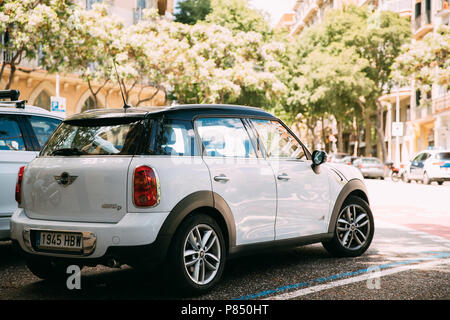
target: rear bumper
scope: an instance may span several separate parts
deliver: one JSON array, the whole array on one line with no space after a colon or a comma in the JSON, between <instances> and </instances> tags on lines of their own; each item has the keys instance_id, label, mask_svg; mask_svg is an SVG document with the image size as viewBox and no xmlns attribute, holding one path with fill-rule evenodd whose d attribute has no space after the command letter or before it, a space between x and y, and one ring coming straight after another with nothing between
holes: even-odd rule
<instances>
[{"instance_id":1,"label":"rear bumper","mask_svg":"<svg viewBox=\"0 0 450 320\"><path fill-rule=\"evenodd\" d=\"M10 239L10 217L0 217L0 240Z\"/></svg>"},{"instance_id":2,"label":"rear bumper","mask_svg":"<svg viewBox=\"0 0 450 320\"><path fill-rule=\"evenodd\" d=\"M385 175L385 173L383 169L360 169L363 176L366 177L384 177Z\"/></svg>"},{"instance_id":3,"label":"rear bumper","mask_svg":"<svg viewBox=\"0 0 450 320\"><path fill-rule=\"evenodd\" d=\"M158 260L160 255L164 256L167 249L163 246L169 241L164 240L169 237L158 235L162 225L169 213L128 213L117 223L101 223L67 222L31 219L27 217L23 209L18 208L11 219L11 237L20 247L27 254L39 255L65 259L80 260L102 261L110 257L131 259L140 255L147 260ZM29 236L31 230L40 230L63 231L82 232L92 234L95 240L94 247L87 255L76 255L60 251L46 252L36 251Z\"/></svg>"}]
</instances>

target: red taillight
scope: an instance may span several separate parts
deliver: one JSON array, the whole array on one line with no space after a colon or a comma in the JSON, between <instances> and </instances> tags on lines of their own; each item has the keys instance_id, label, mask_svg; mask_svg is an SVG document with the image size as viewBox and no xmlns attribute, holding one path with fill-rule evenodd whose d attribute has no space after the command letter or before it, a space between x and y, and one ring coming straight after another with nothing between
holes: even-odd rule
<instances>
[{"instance_id":1,"label":"red taillight","mask_svg":"<svg viewBox=\"0 0 450 320\"><path fill-rule=\"evenodd\" d=\"M364 167L362 166L364 165L360 164L358 166L360 169Z\"/></svg>"},{"instance_id":2,"label":"red taillight","mask_svg":"<svg viewBox=\"0 0 450 320\"><path fill-rule=\"evenodd\" d=\"M133 197L135 206L140 207L146 207L155 206L159 201L159 188L157 178L155 173L153 169L147 166L140 166L135 169L134 174L134 188Z\"/></svg>"},{"instance_id":3,"label":"red taillight","mask_svg":"<svg viewBox=\"0 0 450 320\"><path fill-rule=\"evenodd\" d=\"M436 162L432 163L432 165L443 166L445 165L445 162L441 161L442 162Z\"/></svg>"},{"instance_id":4,"label":"red taillight","mask_svg":"<svg viewBox=\"0 0 450 320\"><path fill-rule=\"evenodd\" d=\"M22 166L19 170L16 184L15 195L15 199L18 203L20 206L21 202L21 190L23 175L25 167L26 166Z\"/></svg>"}]
</instances>

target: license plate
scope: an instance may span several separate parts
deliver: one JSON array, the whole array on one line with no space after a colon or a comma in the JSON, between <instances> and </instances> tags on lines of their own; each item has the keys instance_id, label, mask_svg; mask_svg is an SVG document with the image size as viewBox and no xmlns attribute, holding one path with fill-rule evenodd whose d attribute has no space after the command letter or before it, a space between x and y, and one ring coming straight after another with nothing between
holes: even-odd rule
<instances>
[{"instance_id":1,"label":"license plate","mask_svg":"<svg viewBox=\"0 0 450 320\"><path fill-rule=\"evenodd\" d=\"M72 251L75 250L77 251L82 250L82 234L80 233L59 232L45 231L38 231L36 234L36 247L39 249L68 250Z\"/></svg>"}]
</instances>

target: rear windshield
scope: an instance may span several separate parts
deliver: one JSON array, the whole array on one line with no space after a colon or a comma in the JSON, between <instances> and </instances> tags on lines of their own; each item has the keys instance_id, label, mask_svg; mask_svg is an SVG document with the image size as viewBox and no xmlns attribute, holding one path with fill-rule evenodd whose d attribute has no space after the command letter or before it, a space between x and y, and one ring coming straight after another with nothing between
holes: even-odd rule
<instances>
[{"instance_id":1,"label":"rear windshield","mask_svg":"<svg viewBox=\"0 0 450 320\"><path fill-rule=\"evenodd\" d=\"M436 159L441 160L450 160L450 152L443 152L441 153L437 153L436 155Z\"/></svg>"},{"instance_id":2,"label":"rear windshield","mask_svg":"<svg viewBox=\"0 0 450 320\"><path fill-rule=\"evenodd\" d=\"M381 164L381 161L378 159L362 159L363 163L372 164Z\"/></svg>"},{"instance_id":3,"label":"rear windshield","mask_svg":"<svg viewBox=\"0 0 450 320\"><path fill-rule=\"evenodd\" d=\"M106 121L102 120L101 122L97 121L83 122L64 122L53 134L42 151L40 156L67 156L90 155L134 155L139 144L137 141L140 137L143 126L142 120L126 121Z\"/></svg>"}]
</instances>

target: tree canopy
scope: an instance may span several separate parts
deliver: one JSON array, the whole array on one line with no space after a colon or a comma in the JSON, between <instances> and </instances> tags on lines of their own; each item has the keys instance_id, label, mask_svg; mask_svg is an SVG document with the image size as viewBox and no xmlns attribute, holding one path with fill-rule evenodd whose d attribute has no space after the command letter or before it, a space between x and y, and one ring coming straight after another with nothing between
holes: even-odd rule
<instances>
[{"instance_id":1,"label":"tree canopy","mask_svg":"<svg viewBox=\"0 0 450 320\"><path fill-rule=\"evenodd\" d=\"M450 86L450 27L445 25L440 25L435 31L428 34L420 41L405 44L402 48L401 54L396 59L393 67L394 73L393 78L400 83L407 84L413 79L415 83L415 86L421 90L424 95L431 90L431 84L436 84L445 87L447 91Z\"/></svg>"},{"instance_id":2,"label":"tree canopy","mask_svg":"<svg viewBox=\"0 0 450 320\"><path fill-rule=\"evenodd\" d=\"M193 25L199 21L205 20L206 16L212 11L211 4L211 0L182 0L177 3L176 13L174 13L175 21L182 23Z\"/></svg>"}]
</instances>

